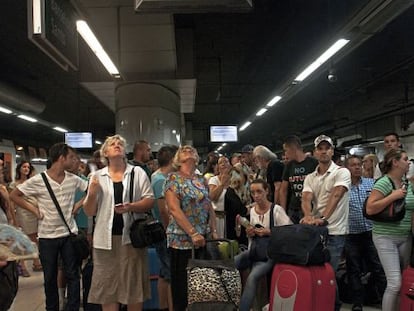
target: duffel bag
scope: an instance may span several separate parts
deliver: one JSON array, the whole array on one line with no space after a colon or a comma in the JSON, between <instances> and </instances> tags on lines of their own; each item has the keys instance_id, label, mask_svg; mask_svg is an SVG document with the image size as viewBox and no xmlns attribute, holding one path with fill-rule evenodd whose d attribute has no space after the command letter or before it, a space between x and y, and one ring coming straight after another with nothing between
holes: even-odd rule
<instances>
[{"instance_id":1,"label":"duffel bag","mask_svg":"<svg viewBox=\"0 0 414 311\"><path fill-rule=\"evenodd\" d=\"M319 226L300 224L290 225L273 227L272 229L270 241L268 247L268 256L276 262L274 263L285 263L299 265L322 265L330 260L330 256L327 247L328 229L323 226Z\"/></svg>"}]
</instances>

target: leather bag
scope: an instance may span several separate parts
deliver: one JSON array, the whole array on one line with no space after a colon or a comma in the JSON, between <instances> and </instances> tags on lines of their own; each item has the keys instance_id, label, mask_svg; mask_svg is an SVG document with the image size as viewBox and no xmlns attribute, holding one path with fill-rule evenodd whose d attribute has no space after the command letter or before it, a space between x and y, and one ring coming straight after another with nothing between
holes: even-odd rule
<instances>
[{"instance_id":1,"label":"leather bag","mask_svg":"<svg viewBox=\"0 0 414 311\"><path fill-rule=\"evenodd\" d=\"M133 248L142 248L147 247L159 242L163 241L166 237L165 229L161 223L153 217L151 213L145 213L143 218L135 219L131 225L130 230L130 238ZM132 168L130 179L130 186L129 190L130 202L133 202L133 191L135 170Z\"/></svg>"},{"instance_id":2,"label":"leather bag","mask_svg":"<svg viewBox=\"0 0 414 311\"><path fill-rule=\"evenodd\" d=\"M406 206L405 198L399 199L393 202L389 205L385 207L382 211L376 214L371 215L367 214L367 202L369 197L368 196L364 202L363 209L363 214L365 218L375 221L380 222L395 222L400 221L404 218L406 210L405 204ZM381 178L388 178L391 183L394 191L396 189L394 184L391 178L386 175Z\"/></svg>"},{"instance_id":3,"label":"leather bag","mask_svg":"<svg viewBox=\"0 0 414 311\"><path fill-rule=\"evenodd\" d=\"M264 236L262 237L256 236L252 238L251 243L249 249L249 256L250 260L257 262L258 261L267 261L268 259L267 250L270 240L270 236ZM271 207L270 212L270 228L274 227L274 203Z\"/></svg>"}]
</instances>

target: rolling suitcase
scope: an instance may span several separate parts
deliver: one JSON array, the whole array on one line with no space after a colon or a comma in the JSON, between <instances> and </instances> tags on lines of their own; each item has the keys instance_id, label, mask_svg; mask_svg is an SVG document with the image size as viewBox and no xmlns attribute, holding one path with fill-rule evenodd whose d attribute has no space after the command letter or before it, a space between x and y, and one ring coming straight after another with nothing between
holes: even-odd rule
<instances>
[{"instance_id":1,"label":"rolling suitcase","mask_svg":"<svg viewBox=\"0 0 414 311\"><path fill-rule=\"evenodd\" d=\"M335 278L335 274L330 264L326 263L322 266L302 266L286 264L276 264L273 270L271 284L270 300L269 311L330 311L334 310L336 289Z\"/></svg>"},{"instance_id":2,"label":"rolling suitcase","mask_svg":"<svg viewBox=\"0 0 414 311\"><path fill-rule=\"evenodd\" d=\"M414 311L414 269L413 267L409 267L404 270L402 277L402 282L400 296L400 311Z\"/></svg>"},{"instance_id":3,"label":"rolling suitcase","mask_svg":"<svg viewBox=\"0 0 414 311\"><path fill-rule=\"evenodd\" d=\"M208 311L212 310L219 311L236 311L240 302L241 290L241 280L239 272L235 266L233 259L226 258L227 259L195 259L195 252L193 247L192 258L189 260L187 268L188 290L188 311ZM210 244L217 243L218 241L230 243L231 245L231 240L222 239L218 240L205 240ZM231 256L233 258L234 254L232 245L230 246Z\"/></svg>"}]
</instances>

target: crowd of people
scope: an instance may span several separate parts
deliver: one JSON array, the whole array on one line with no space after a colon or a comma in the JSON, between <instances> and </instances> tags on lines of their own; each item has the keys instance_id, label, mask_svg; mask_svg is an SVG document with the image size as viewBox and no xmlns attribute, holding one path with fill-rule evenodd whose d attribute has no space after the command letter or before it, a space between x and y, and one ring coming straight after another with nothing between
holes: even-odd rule
<instances>
[{"instance_id":1,"label":"crowd of people","mask_svg":"<svg viewBox=\"0 0 414 311\"><path fill-rule=\"evenodd\" d=\"M270 236L272 226L302 223L327 227L329 231L327 243L332 267L337 270L341 262L345 260L352 297L352 311L363 311L364 298L361 276L367 273L374 279L383 310L397 310L402 269L408 265L411 252L411 213L414 208L413 188L408 174L410 163L407 153L403 150L397 134L391 133L384 136L384 156L381 162L375 154L347 155L344 163L334 161L335 149L333 140L324 134L315 138L311 155L304 152L300 138L293 135L284 140L282 161L266 146L247 145L229 157L212 152L207 155L204 172L199 172L200 156L193 146L164 146L159 149L156 157L152 157L150 144L144 140L136 142L133 149L133 159L127 160L126 141L119 135L109 136L89 162L83 164L73 148L62 143L52 146L49 151L50 162L45 174L58 201L68 226L64 224L40 174L35 174L30 162L23 161L17 164L15 181L6 187L1 183L1 200L0 221L20 227L39 246L40 260L33 260L32 271L43 271L45 282L46 310L80 310L80 262L77 258L69 236L83 230L90 238L94 268L88 302L102 305L103 311L117 311L121 305L126 305L129 311L142 310L144 301L151 297L147 249L132 248L129 232L132 222L150 213L164 226L167 239L154 245L160 261L158 289L160 310L187 310L187 265L194 247L196 256L203 258L207 256L206 240L221 238L237 240L240 245L250 246L256 237ZM256 260L246 250L235 257L235 265L245 277L240 306L240 310L249 311L252 307L258 282L271 271L274 264L269 258ZM407 212L401 221L394 223L383 223L369 220L363 216L362 209L366 200L367 213L375 214L398 198L405 198ZM30 272L23 260L19 265L22 277L30 277ZM339 310L341 304L337 290L335 310ZM243 224L238 220L245 217L249 218L249 225ZM0 258L0 266L9 264Z\"/></svg>"}]
</instances>

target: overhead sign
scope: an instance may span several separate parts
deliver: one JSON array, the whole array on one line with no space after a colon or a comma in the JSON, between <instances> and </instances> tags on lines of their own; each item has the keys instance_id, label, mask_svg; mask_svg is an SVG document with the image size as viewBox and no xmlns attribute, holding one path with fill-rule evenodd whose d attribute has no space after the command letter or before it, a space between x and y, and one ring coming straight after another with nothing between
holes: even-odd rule
<instances>
[{"instance_id":1,"label":"overhead sign","mask_svg":"<svg viewBox=\"0 0 414 311\"><path fill-rule=\"evenodd\" d=\"M77 71L78 63L78 46L76 25L77 13L69 0L28 0L28 35L30 40L34 43L63 69L68 70L69 66Z\"/></svg>"}]
</instances>

